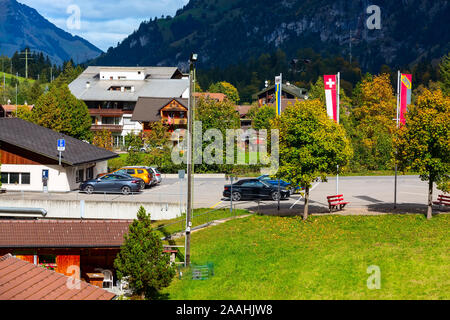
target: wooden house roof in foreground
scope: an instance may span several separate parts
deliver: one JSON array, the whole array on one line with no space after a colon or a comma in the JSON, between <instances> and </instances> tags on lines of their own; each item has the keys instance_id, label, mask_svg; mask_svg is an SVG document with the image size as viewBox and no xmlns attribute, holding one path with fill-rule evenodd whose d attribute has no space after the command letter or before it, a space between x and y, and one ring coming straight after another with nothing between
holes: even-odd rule
<instances>
[{"instance_id":1,"label":"wooden house roof in foreground","mask_svg":"<svg viewBox=\"0 0 450 320\"><path fill-rule=\"evenodd\" d=\"M124 241L124 236L128 231L132 220L26 220L21 220L7 219L5 220L0 220L0 248L101 248L120 248Z\"/></svg>"},{"instance_id":2,"label":"wooden house roof in foreground","mask_svg":"<svg viewBox=\"0 0 450 320\"><path fill-rule=\"evenodd\" d=\"M103 289L79 280L71 279L70 277L60 274L21 260L12 256L10 253L0 258L0 300L111 300L115 298L115 294L109 292Z\"/></svg>"}]
</instances>

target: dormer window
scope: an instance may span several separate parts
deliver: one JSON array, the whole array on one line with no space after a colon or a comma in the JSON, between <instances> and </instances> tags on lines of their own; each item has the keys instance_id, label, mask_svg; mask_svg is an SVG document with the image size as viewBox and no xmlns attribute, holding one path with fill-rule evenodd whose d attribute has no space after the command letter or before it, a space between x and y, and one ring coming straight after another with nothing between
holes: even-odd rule
<instances>
[{"instance_id":1,"label":"dormer window","mask_svg":"<svg viewBox=\"0 0 450 320\"><path fill-rule=\"evenodd\" d=\"M134 92L134 87L130 86L113 86L109 87L108 91L113 91L130 92Z\"/></svg>"}]
</instances>

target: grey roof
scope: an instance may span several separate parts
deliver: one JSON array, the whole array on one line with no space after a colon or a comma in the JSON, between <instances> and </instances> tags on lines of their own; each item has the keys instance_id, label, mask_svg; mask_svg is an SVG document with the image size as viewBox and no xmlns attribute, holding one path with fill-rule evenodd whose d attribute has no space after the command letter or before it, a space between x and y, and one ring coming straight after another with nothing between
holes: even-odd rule
<instances>
[{"instance_id":1,"label":"grey roof","mask_svg":"<svg viewBox=\"0 0 450 320\"><path fill-rule=\"evenodd\" d=\"M4 142L46 157L54 160L58 160L57 139L66 139L66 149L62 154L62 163L73 166L88 163L102 161L117 157L117 154L71 137L18 118L0 118L0 143Z\"/></svg>"},{"instance_id":2,"label":"grey roof","mask_svg":"<svg viewBox=\"0 0 450 320\"><path fill-rule=\"evenodd\" d=\"M159 113L160 109L168 104L173 100L175 100L188 109L188 99L178 98L152 98L144 97L139 99L135 107L133 115L131 120L135 121L148 122L154 122L162 120Z\"/></svg>"},{"instance_id":3,"label":"grey roof","mask_svg":"<svg viewBox=\"0 0 450 320\"><path fill-rule=\"evenodd\" d=\"M74 96L85 101L137 101L139 97L162 97L166 98L173 97L181 97L184 92L189 88L189 79L185 78L180 79L172 77L182 76L178 68L165 67L88 67L82 74L68 86ZM118 70L122 69L127 70L143 70L147 76L146 80L100 80L99 75L100 71L105 69ZM135 92L107 91L112 86L135 86ZM86 88L86 82L90 82L90 87Z\"/></svg>"}]
</instances>

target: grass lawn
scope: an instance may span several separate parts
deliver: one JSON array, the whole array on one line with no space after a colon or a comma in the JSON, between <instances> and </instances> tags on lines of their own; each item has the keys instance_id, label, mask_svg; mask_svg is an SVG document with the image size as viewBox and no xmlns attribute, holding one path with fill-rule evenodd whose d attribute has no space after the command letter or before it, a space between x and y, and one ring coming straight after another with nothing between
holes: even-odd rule
<instances>
[{"instance_id":1,"label":"grass lawn","mask_svg":"<svg viewBox=\"0 0 450 320\"><path fill-rule=\"evenodd\" d=\"M305 223L299 217L255 216L230 221L192 234L191 256L193 264L215 263L214 275L208 280L199 281L175 279L163 292L169 294L171 299L368 299L450 299L450 215L439 215L428 221L422 215L348 216L331 216L313 217ZM372 265L380 266L381 272L381 290L368 290L367 283L369 276L366 269ZM179 242L184 244L184 237Z\"/></svg>"},{"instance_id":2,"label":"grass lawn","mask_svg":"<svg viewBox=\"0 0 450 320\"><path fill-rule=\"evenodd\" d=\"M241 209L237 209L232 212L228 209L194 209L193 216L191 219L192 224L192 228L205 224L212 221L222 219L249 214L249 212ZM183 216L170 220L160 220L152 222L152 227L159 233L161 237L167 236L182 231L186 229L185 225L186 215L181 215Z\"/></svg>"},{"instance_id":3,"label":"grass lawn","mask_svg":"<svg viewBox=\"0 0 450 320\"><path fill-rule=\"evenodd\" d=\"M3 74L5 74L5 78L8 85L10 82L12 77L15 77L15 75L10 75L12 74L0 72L0 78L2 86L3 84ZM19 82L21 83L27 80L28 82L32 84L36 80L34 80L30 78L26 79L23 77L18 77Z\"/></svg>"}]
</instances>

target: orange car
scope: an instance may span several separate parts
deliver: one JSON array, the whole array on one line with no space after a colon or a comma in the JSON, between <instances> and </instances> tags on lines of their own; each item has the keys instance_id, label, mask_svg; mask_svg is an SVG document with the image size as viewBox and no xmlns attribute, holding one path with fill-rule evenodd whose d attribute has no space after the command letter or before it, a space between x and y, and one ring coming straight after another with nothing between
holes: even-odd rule
<instances>
[{"instance_id":1,"label":"orange car","mask_svg":"<svg viewBox=\"0 0 450 320\"><path fill-rule=\"evenodd\" d=\"M149 170L148 171L146 167L134 166L132 166L128 167L124 167L110 173L116 173L121 174L119 173L124 173L143 180L147 186L151 186L154 176L153 172ZM106 174L107 173L103 174L99 174L98 177L100 177Z\"/></svg>"}]
</instances>

